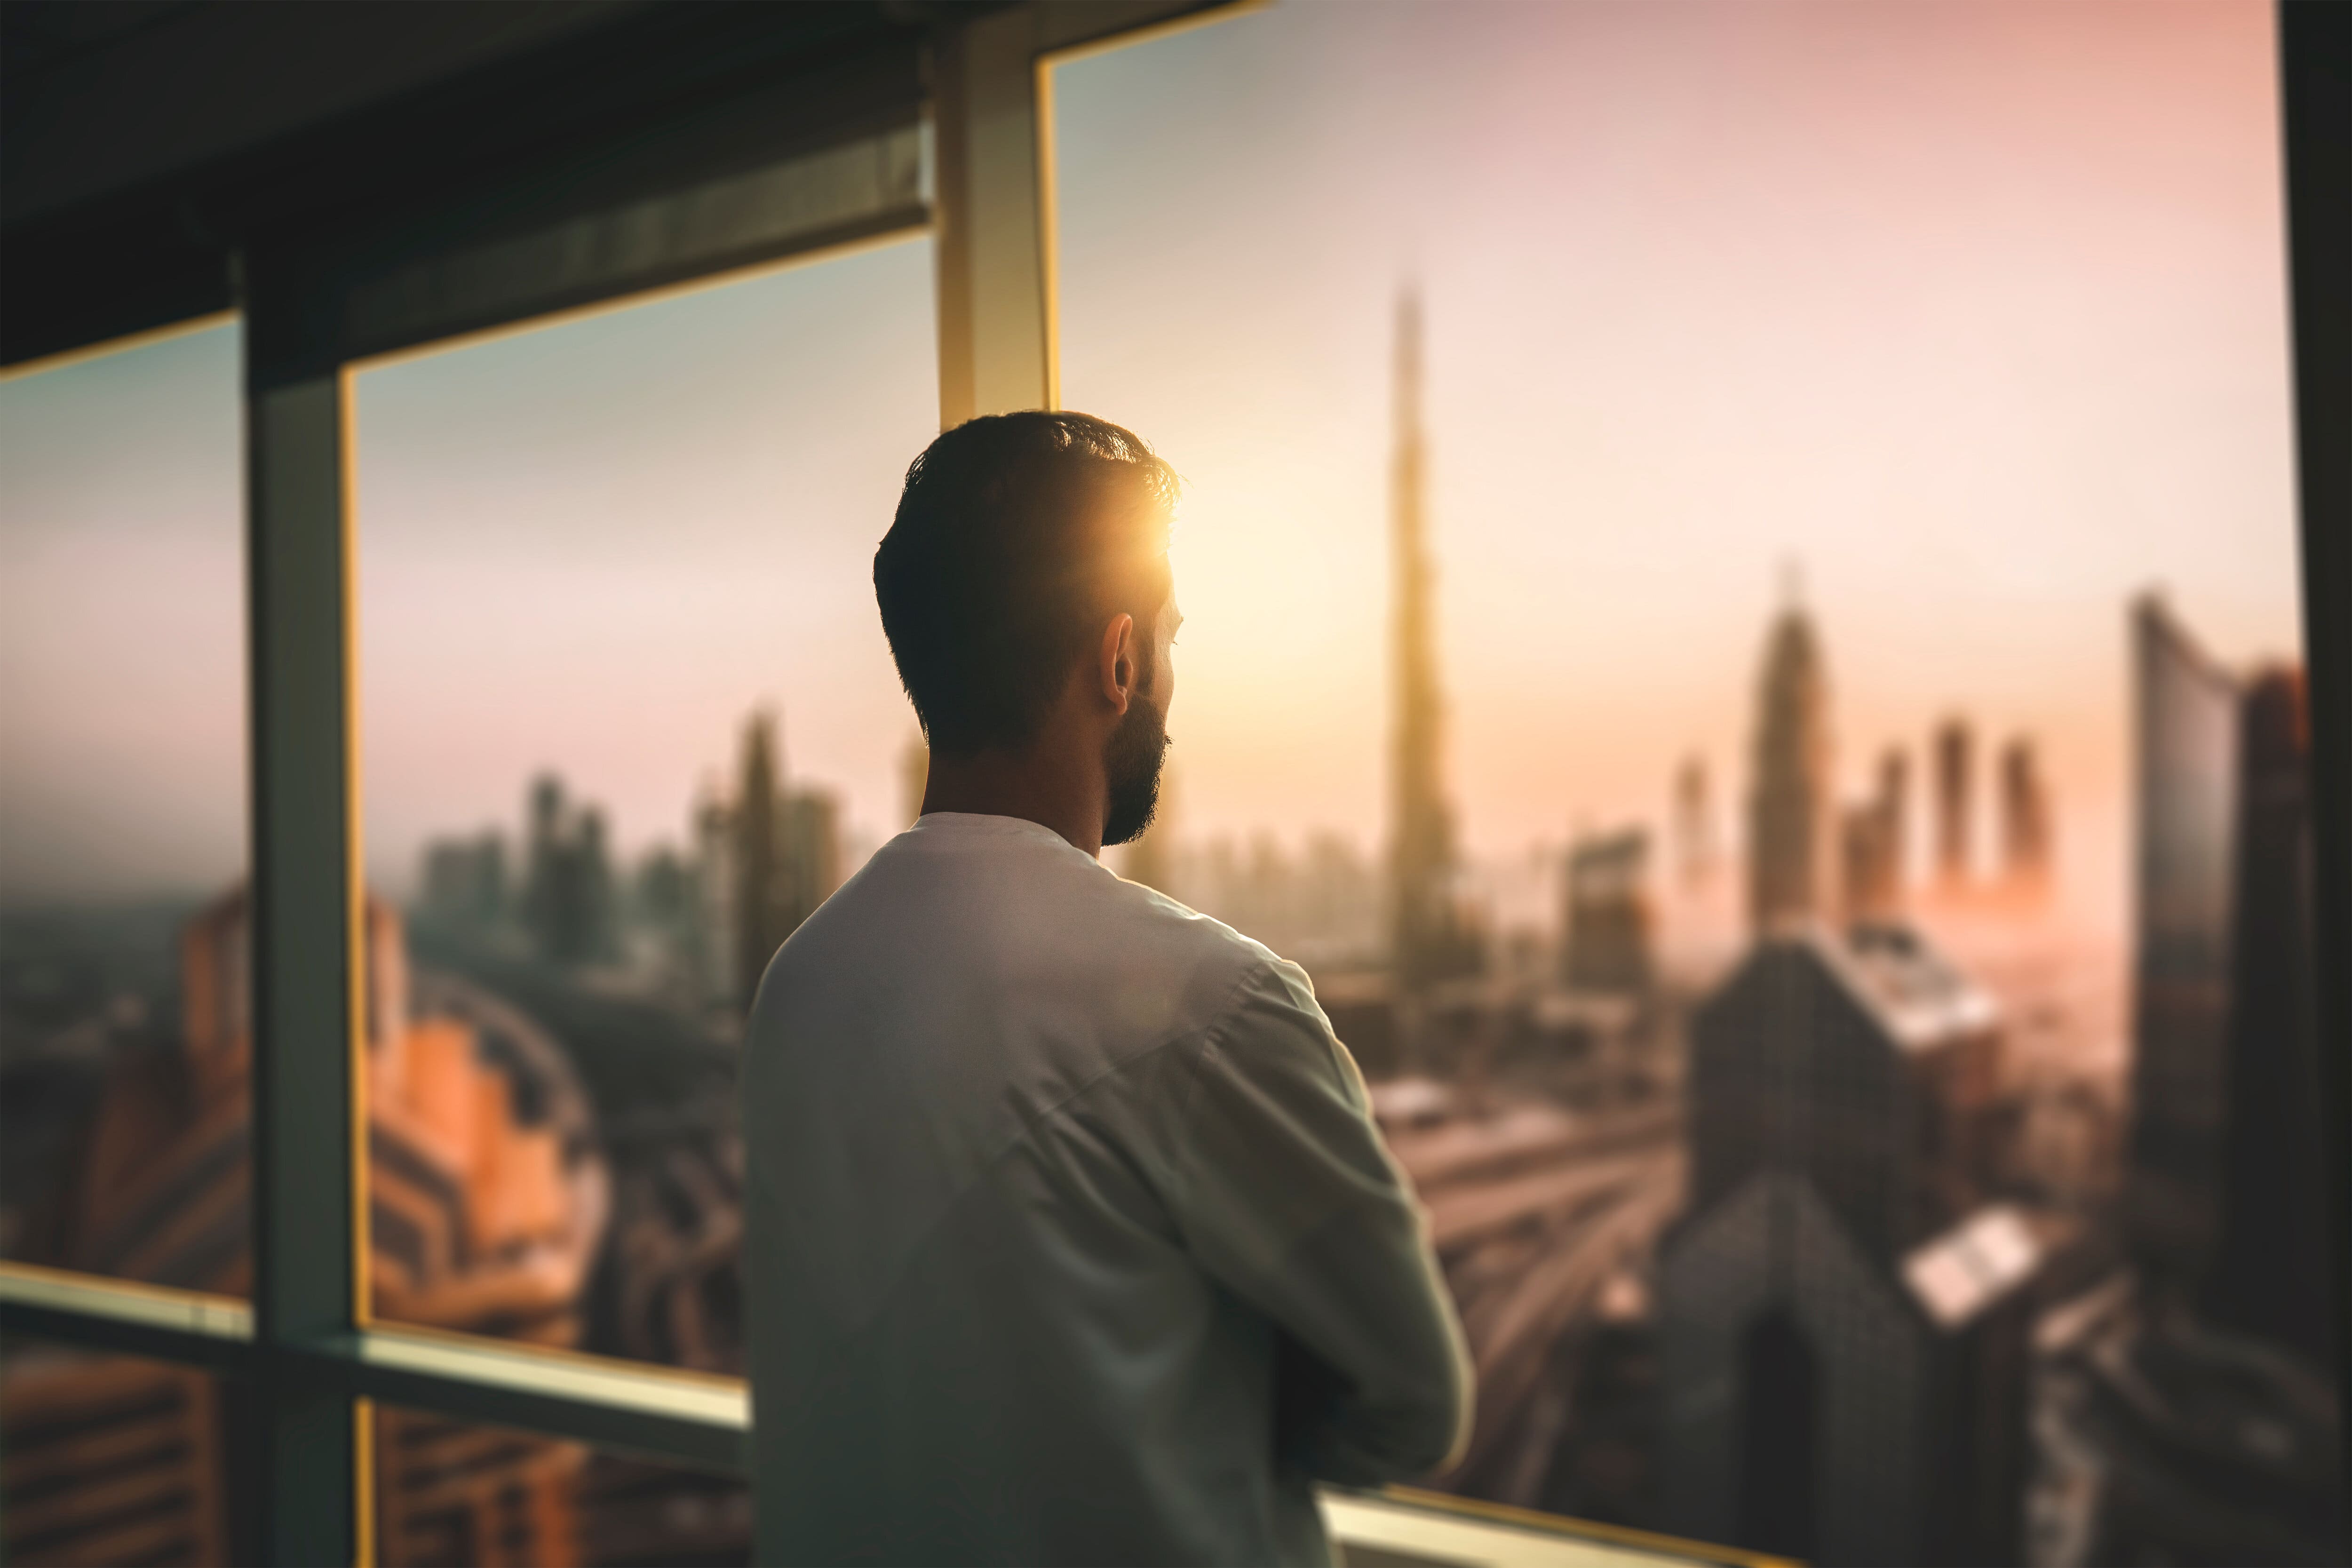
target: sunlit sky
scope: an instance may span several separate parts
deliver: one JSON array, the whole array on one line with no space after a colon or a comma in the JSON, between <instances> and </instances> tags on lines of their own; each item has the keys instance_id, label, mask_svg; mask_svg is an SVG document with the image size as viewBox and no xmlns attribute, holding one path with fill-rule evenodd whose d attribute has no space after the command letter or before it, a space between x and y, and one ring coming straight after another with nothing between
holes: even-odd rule
<instances>
[{"instance_id":1,"label":"sunlit sky","mask_svg":"<svg viewBox=\"0 0 2352 1568\"><path fill-rule=\"evenodd\" d=\"M1174 763L1185 833L1334 827L1375 844L1384 811L1390 332L1397 290L1416 283L1425 302L1441 673L1453 705L1446 772L1472 850L1504 858L1590 824L1658 817L1675 761L1703 752L1730 826L1763 633L1792 561L1829 655L1842 769L1857 791L1877 751L1960 709L1992 738L2034 733L2061 804L2061 855L2081 898L2120 900L2126 598L2153 583L2225 658L2294 655L2298 644L2270 15L2263 5L1326 5L1290 1L1057 70L1064 402L1138 428L1185 473ZM358 380L363 731L370 865L398 882L430 834L516 822L529 773L549 766L609 811L624 848L678 836L698 782L727 768L742 714L772 704L793 774L838 789L867 837L899 825L896 757L912 730L873 616L866 569L905 465L935 427L929 246L918 240L364 373ZM9 897L226 879L239 854L235 328L0 385L0 878Z\"/></svg>"}]
</instances>

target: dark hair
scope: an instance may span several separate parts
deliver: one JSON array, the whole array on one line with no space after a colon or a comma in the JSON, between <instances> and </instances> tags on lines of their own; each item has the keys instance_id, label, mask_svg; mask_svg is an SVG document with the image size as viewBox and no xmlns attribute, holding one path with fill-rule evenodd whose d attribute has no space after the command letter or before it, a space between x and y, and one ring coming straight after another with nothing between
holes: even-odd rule
<instances>
[{"instance_id":1,"label":"dark hair","mask_svg":"<svg viewBox=\"0 0 2352 1568\"><path fill-rule=\"evenodd\" d=\"M1105 421L1073 412L1030 412L978 417L941 435L910 465L895 521L875 554L874 581L883 626L906 689L933 750L957 755L1032 740L1087 643L1112 614L1133 613L1142 632L1148 679L1151 627L1171 588L1165 552L1178 477L1137 435Z\"/></svg>"}]
</instances>

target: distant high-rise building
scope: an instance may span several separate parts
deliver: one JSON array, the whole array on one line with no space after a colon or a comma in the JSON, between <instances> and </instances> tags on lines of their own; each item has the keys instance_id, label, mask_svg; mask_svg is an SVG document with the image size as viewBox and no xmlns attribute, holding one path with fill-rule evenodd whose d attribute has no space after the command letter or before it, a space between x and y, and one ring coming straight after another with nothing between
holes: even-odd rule
<instances>
[{"instance_id":1,"label":"distant high-rise building","mask_svg":"<svg viewBox=\"0 0 2352 1568\"><path fill-rule=\"evenodd\" d=\"M1460 916L1455 886L1457 865L1452 813L1442 788L1443 704L1435 658L1433 571L1426 539L1424 442L1420 422L1421 320L1418 298L1409 292L1399 301L1395 400L1395 449L1392 488L1394 728L1392 736L1391 910L1395 965L1407 987L1475 971L1478 946Z\"/></svg>"},{"instance_id":2,"label":"distant high-rise building","mask_svg":"<svg viewBox=\"0 0 2352 1568\"><path fill-rule=\"evenodd\" d=\"M1899 898L1908 850L1908 758L1899 747L1888 747L1882 754L1878 772L1877 802L1884 819L1891 857L1890 870Z\"/></svg>"},{"instance_id":3,"label":"distant high-rise building","mask_svg":"<svg viewBox=\"0 0 2352 1568\"><path fill-rule=\"evenodd\" d=\"M814 787L785 791L781 804L784 838L783 889L786 935L810 916L842 883L840 800L831 792Z\"/></svg>"},{"instance_id":4,"label":"distant high-rise building","mask_svg":"<svg viewBox=\"0 0 2352 1568\"><path fill-rule=\"evenodd\" d=\"M2053 834L2051 808L2046 786L2039 772L2034 746L2030 738L2019 735L2003 747L2000 763L2000 796L2003 877L2008 886L2020 892L2037 893L2047 889L2052 866Z\"/></svg>"},{"instance_id":5,"label":"distant high-rise building","mask_svg":"<svg viewBox=\"0 0 2352 1568\"><path fill-rule=\"evenodd\" d=\"M1901 914L1907 769L1902 752L1890 748L1882 757L1875 797L1846 809L1843 818L1843 895L1845 918L1852 923L1885 922Z\"/></svg>"},{"instance_id":6,"label":"distant high-rise building","mask_svg":"<svg viewBox=\"0 0 2352 1568\"><path fill-rule=\"evenodd\" d=\"M2137 602L2132 613L2137 817L2134 1115L2126 1195L2126 1219L2144 1269L2161 1281L2191 1289L2213 1258L2219 1227L2227 1093L2234 830L2239 810L2239 696L2235 681L2204 654L2160 603L2151 597Z\"/></svg>"},{"instance_id":7,"label":"distant high-rise building","mask_svg":"<svg viewBox=\"0 0 2352 1568\"><path fill-rule=\"evenodd\" d=\"M688 930L688 946L700 1001L721 1013L733 1010L740 999L741 986L736 973L740 959L733 913L736 905L734 812L715 779L705 779L689 820L694 912Z\"/></svg>"},{"instance_id":8,"label":"distant high-rise building","mask_svg":"<svg viewBox=\"0 0 2352 1568\"><path fill-rule=\"evenodd\" d=\"M1848 805L1841 814L1842 879L1841 901L1846 918L1858 923L1885 919L1895 910L1888 876L1890 861L1884 821L1875 801Z\"/></svg>"},{"instance_id":9,"label":"distant high-rise building","mask_svg":"<svg viewBox=\"0 0 2352 1568\"><path fill-rule=\"evenodd\" d=\"M787 934L784 925L785 896L782 835L778 808L782 770L772 714L756 712L746 723L742 741L737 795L731 816L733 831L731 884L736 978L740 1004L748 1008L769 961Z\"/></svg>"},{"instance_id":10,"label":"distant high-rise building","mask_svg":"<svg viewBox=\"0 0 2352 1568\"><path fill-rule=\"evenodd\" d=\"M2323 1372L2333 1364L2326 1235L2326 1172L2317 1108L2321 1096L2306 699L2300 671L2273 668L2252 679L2241 707L2230 1001L2219 1242L2199 1298L2209 1315L2223 1325L2292 1346Z\"/></svg>"},{"instance_id":11,"label":"distant high-rise building","mask_svg":"<svg viewBox=\"0 0 2352 1568\"><path fill-rule=\"evenodd\" d=\"M511 1005L452 975L411 973L401 916L370 897L361 907L366 990L362 1017L371 1310L380 1319L572 1346L582 1334L580 1298L603 1247L608 1174L586 1092L563 1049ZM252 1289L248 1148L251 1100L250 908L241 889L213 901L183 928L180 948L182 1018L176 1048L126 1056L108 1079L79 1159L58 1265L185 1289L243 1296ZM14 1460L38 1452L45 1465L37 1512L16 1471L1 1534L11 1561L251 1561L232 1552L233 1436L214 1379L161 1363L71 1354L10 1368L0 1399ZM496 1442L418 1442L440 1418L388 1410L378 1500L389 1561L478 1561L486 1541L513 1560L557 1565L580 1561L569 1500L587 1456L574 1445L501 1433ZM126 1514L126 1486L144 1501Z\"/></svg>"},{"instance_id":12,"label":"distant high-rise building","mask_svg":"<svg viewBox=\"0 0 2352 1568\"><path fill-rule=\"evenodd\" d=\"M1715 870L1719 854L1705 760L1693 753L1676 770L1674 784L1674 841L1677 872L1685 887L1695 887L1706 881Z\"/></svg>"},{"instance_id":13,"label":"distant high-rise building","mask_svg":"<svg viewBox=\"0 0 2352 1568\"><path fill-rule=\"evenodd\" d=\"M1563 975L1570 987L1592 992L1635 994L1648 991L1652 981L1652 916L1645 884L1650 837L1643 829L1635 828L1580 840L1570 847L1566 864Z\"/></svg>"},{"instance_id":14,"label":"distant high-rise building","mask_svg":"<svg viewBox=\"0 0 2352 1568\"><path fill-rule=\"evenodd\" d=\"M603 815L597 808L573 805L558 776L546 773L533 781L529 796L526 880L523 902L524 923L541 956L554 963L572 965L597 963L614 956L617 936L614 880L605 844Z\"/></svg>"},{"instance_id":15,"label":"distant high-rise building","mask_svg":"<svg viewBox=\"0 0 2352 1568\"><path fill-rule=\"evenodd\" d=\"M1972 826L1971 815L1972 731L1965 719L1955 715L1937 728L1933 744L1936 820L1936 864L1938 881L1948 889L1966 883L1970 870Z\"/></svg>"},{"instance_id":16,"label":"distant high-rise building","mask_svg":"<svg viewBox=\"0 0 2352 1568\"><path fill-rule=\"evenodd\" d=\"M1851 941L1814 929L1763 938L1694 1018L1688 1088L1692 1206L1664 1251L1659 1278L1663 1421L1657 1443L1667 1525L1680 1532L1831 1563L2018 1562L2026 1456L2028 1285L2042 1266L2042 1247L2017 1210L1984 1202L1999 1057L1998 1014L1990 1000L1903 925L1857 927Z\"/></svg>"},{"instance_id":17,"label":"distant high-rise building","mask_svg":"<svg viewBox=\"0 0 2352 1568\"><path fill-rule=\"evenodd\" d=\"M1749 811L1749 909L1754 928L1760 935L1795 924L1835 919L1838 838L1832 795L1832 750L1824 662L1812 625L1801 608L1792 603L1779 617L1770 635L1759 685Z\"/></svg>"},{"instance_id":18,"label":"distant high-rise building","mask_svg":"<svg viewBox=\"0 0 2352 1568\"><path fill-rule=\"evenodd\" d=\"M499 924L508 914L508 885L505 840L500 833L491 829L473 837L437 839L425 846L418 914L436 925L457 930L480 931Z\"/></svg>"},{"instance_id":19,"label":"distant high-rise building","mask_svg":"<svg viewBox=\"0 0 2352 1568\"><path fill-rule=\"evenodd\" d=\"M2324 1368L2334 1352L2325 1268L2324 1164L2319 1145L2319 1070L2306 719L2302 682L2294 671L2270 670L2242 685L2212 662L2159 603L2147 598L2133 611L2137 699L2138 936L2127 1218L2143 1272L2160 1288L2196 1302L2212 1321L2288 1345Z\"/></svg>"},{"instance_id":20,"label":"distant high-rise building","mask_svg":"<svg viewBox=\"0 0 2352 1568\"><path fill-rule=\"evenodd\" d=\"M843 881L840 810L837 797L822 788L788 789L773 716L762 710L746 721L735 801L706 811L712 832L697 834L710 844L703 857L707 906L714 897L731 940L729 943L734 1004L748 1006L775 950Z\"/></svg>"}]
</instances>

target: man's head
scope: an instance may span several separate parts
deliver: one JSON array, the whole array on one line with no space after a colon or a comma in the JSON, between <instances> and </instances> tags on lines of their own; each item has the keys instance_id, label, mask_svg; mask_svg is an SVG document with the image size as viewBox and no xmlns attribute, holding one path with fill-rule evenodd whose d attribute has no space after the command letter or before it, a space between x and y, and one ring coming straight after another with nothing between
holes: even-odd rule
<instances>
[{"instance_id":1,"label":"man's head","mask_svg":"<svg viewBox=\"0 0 2352 1568\"><path fill-rule=\"evenodd\" d=\"M875 583L882 620L903 682L938 762L1091 748L1108 785L1102 843L1120 844L1141 835L1154 812L1172 676L1166 647L1177 621L1166 551L1177 476L1132 432L1081 414L1034 412L977 418L939 437L910 467L895 521L875 556Z\"/></svg>"}]
</instances>

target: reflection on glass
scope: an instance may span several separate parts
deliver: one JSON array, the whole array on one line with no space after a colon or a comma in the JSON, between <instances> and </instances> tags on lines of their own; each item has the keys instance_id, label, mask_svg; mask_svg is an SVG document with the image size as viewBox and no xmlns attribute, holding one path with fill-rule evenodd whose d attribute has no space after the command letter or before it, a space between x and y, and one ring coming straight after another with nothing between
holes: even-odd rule
<instances>
[{"instance_id":1,"label":"reflection on glass","mask_svg":"<svg viewBox=\"0 0 2352 1568\"><path fill-rule=\"evenodd\" d=\"M246 866L239 327L225 324L0 384L0 1256L192 1289L242 1293L247 1289L247 1077L242 1044L214 1030L215 983L244 979L206 966L186 945L194 911L240 883Z\"/></svg>"},{"instance_id":2,"label":"reflection on glass","mask_svg":"<svg viewBox=\"0 0 2352 1568\"><path fill-rule=\"evenodd\" d=\"M1176 553L1187 628L1171 762L1181 795L1123 868L1304 961L1424 1203L1478 1371L1479 1424L1450 1490L1831 1562L2326 1561L2335 1537L2336 1423L2323 1312L2307 823L2269 23L2259 11L2002 13L1961 6L1274 8L1055 69L1065 397L1147 434L1189 479Z\"/></svg>"},{"instance_id":3,"label":"reflection on glass","mask_svg":"<svg viewBox=\"0 0 2352 1568\"><path fill-rule=\"evenodd\" d=\"M235 1384L198 1370L39 1342L12 1339L0 1361L0 1538L12 1563L219 1565L253 1561L252 1498L233 1463L241 1413Z\"/></svg>"},{"instance_id":4,"label":"reflection on glass","mask_svg":"<svg viewBox=\"0 0 2352 1568\"><path fill-rule=\"evenodd\" d=\"M432 1568L449 1563L527 1563L538 1568L723 1568L750 1562L751 1511L748 1487L739 1479L598 1452L583 1445L380 1405L375 1433L377 1558L387 1568Z\"/></svg>"},{"instance_id":5,"label":"reflection on glass","mask_svg":"<svg viewBox=\"0 0 2352 1568\"><path fill-rule=\"evenodd\" d=\"M718 1372L740 1371L740 1156L732 1091L743 1009L770 954L880 839L898 830L910 721L871 605L870 563L907 462L934 431L936 399L929 248L908 242L362 373L356 378L360 639L368 872L370 1197L379 1316Z\"/></svg>"}]
</instances>

